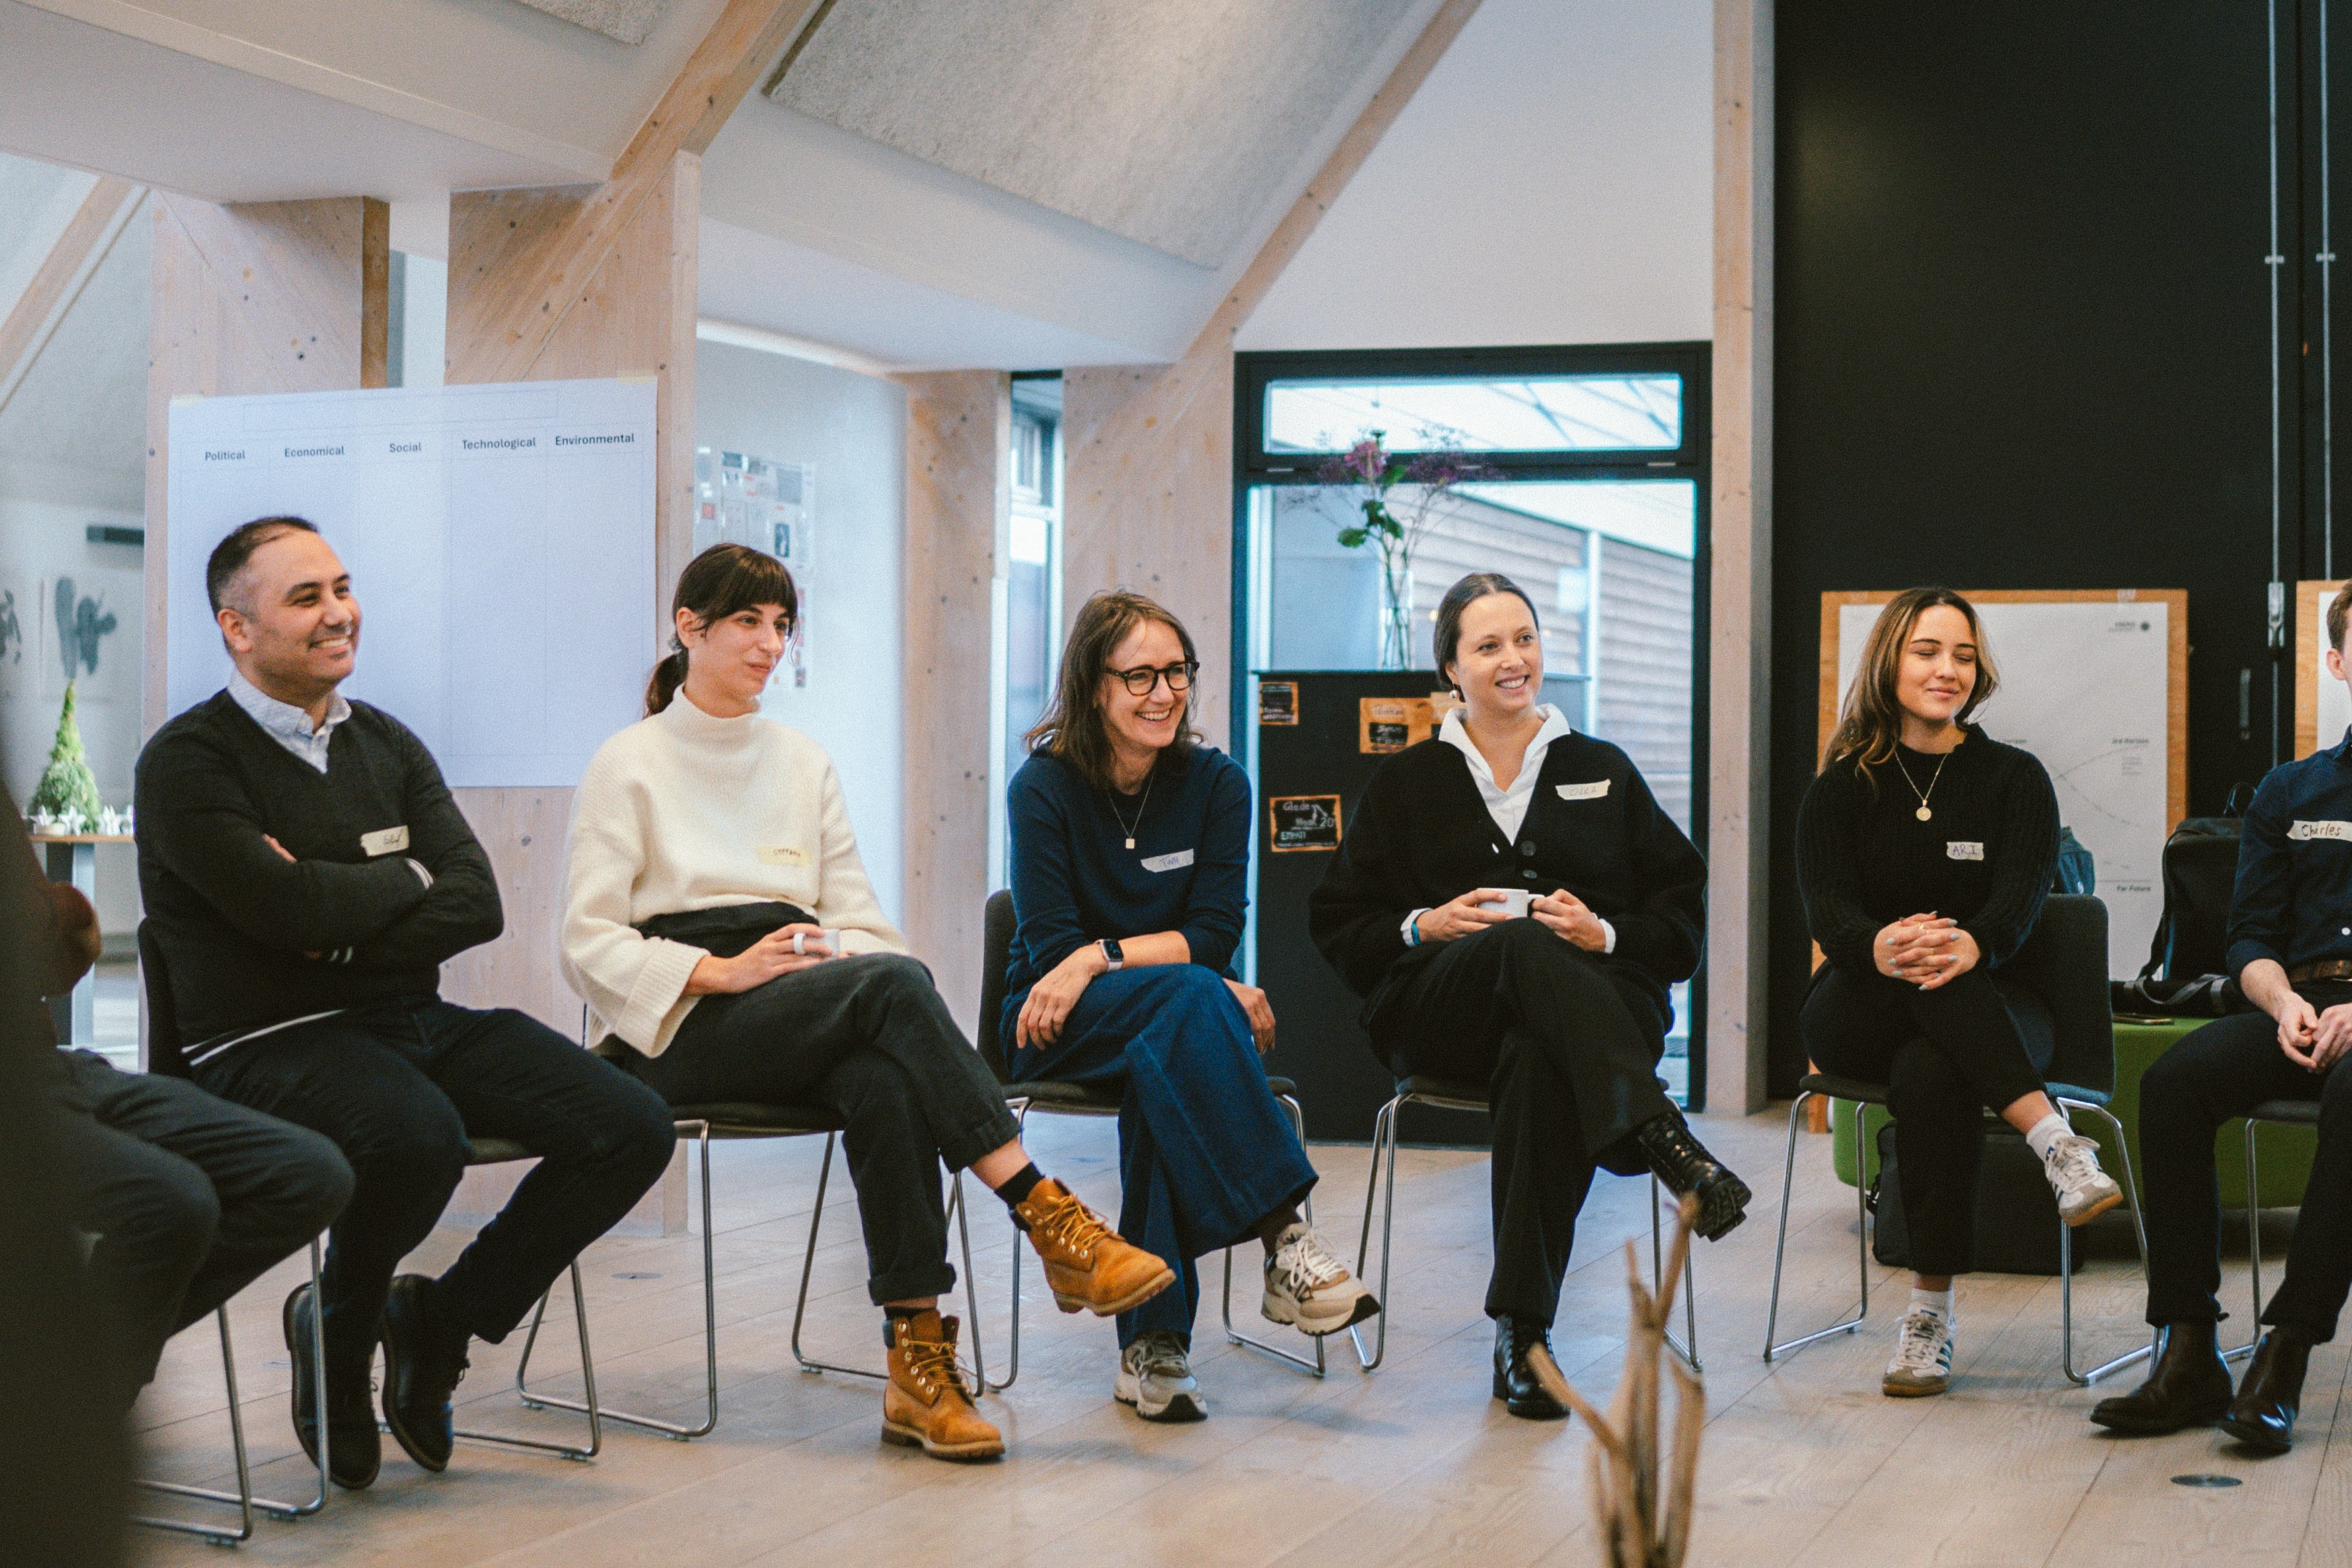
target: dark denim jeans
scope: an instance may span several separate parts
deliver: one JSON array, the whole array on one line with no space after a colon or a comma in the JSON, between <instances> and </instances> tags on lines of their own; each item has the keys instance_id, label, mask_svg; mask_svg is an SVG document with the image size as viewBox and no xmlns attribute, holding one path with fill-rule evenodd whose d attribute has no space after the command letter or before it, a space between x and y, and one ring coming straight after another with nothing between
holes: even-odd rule
<instances>
[{"instance_id":1,"label":"dark denim jeans","mask_svg":"<svg viewBox=\"0 0 2352 1568\"><path fill-rule=\"evenodd\" d=\"M1010 1063L1014 1081L1049 1079L1124 1091L1118 1120L1122 1165L1121 1237L1158 1255L1179 1272L1179 1284L1117 1320L1122 1348L1146 1330L1170 1330L1189 1341L1201 1294L1195 1259L1248 1239L1265 1218L1304 1200L1318 1176L1269 1086L1244 1013L1223 977L1200 965L1183 964L1122 970L1095 978L1066 1019L1060 1039L1045 1048L1016 1049ZM1008 1002L1007 1017L1017 1014L1018 997Z\"/></svg>"},{"instance_id":2,"label":"dark denim jeans","mask_svg":"<svg viewBox=\"0 0 2352 1568\"><path fill-rule=\"evenodd\" d=\"M392 1278L399 1261L431 1232L462 1174L473 1136L515 1140L541 1156L506 1206L441 1278L443 1301L474 1335L499 1342L581 1251L618 1220L664 1172L676 1141L672 1117L658 1095L536 1019L513 1009L480 1010L420 998L351 1011L247 1041L194 1069L198 1082L213 1092L323 1134L341 1149L357 1178L352 1199L333 1228L321 1286L329 1358L345 1365L371 1354Z\"/></svg>"}]
</instances>

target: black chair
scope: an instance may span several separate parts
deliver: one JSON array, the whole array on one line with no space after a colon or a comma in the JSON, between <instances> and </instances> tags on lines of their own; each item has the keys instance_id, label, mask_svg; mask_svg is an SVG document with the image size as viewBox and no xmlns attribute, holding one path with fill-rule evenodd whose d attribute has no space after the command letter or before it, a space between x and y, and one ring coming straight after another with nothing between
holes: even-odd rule
<instances>
[{"instance_id":1,"label":"black chair","mask_svg":"<svg viewBox=\"0 0 2352 1568\"><path fill-rule=\"evenodd\" d=\"M1002 1086L1022 1128L1030 1111L1071 1116L1116 1117L1120 1110L1120 1095L1083 1085L1045 1080L1012 1081L999 1024L1008 988L1008 970L1016 922L1011 893L1001 890L989 896L984 911L982 988L977 1032L979 1051ZM1313 1359L1236 1332L1232 1318L1233 1248L1224 1249L1221 1313L1227 1343L1256 1350L1322 1377L1327 1370L1323 1339L1315 1338ZM1017 1230L1013 1238L1009 1370L1003 1382L983 1385L997 1391L1010 1387L1018 1375L1022 1239ZM1288 1113L1303 1144L1303 1113L1293 1081L1269 1074L1268 1085ZM1312 1225L1311 1194L1305 1207L1305 1218Z\"/></svg>"},{"instance_id":2,"label":"black chair","mask_svg":"<svg viewBox=\"0 0 2352 1568\"><path fill-rule=\"evenodd\" d=\"M2263 1300L2262 1275L2261 1206L2256 1151L2258 1124L2318 1127L2322 1107L2318 1101L2274 1100L2257 1104L2244 1118L2243 1140L2246 1172L2246 1202L2252 1280L2252 1311L2250 1317L2252 1336L2246 1344L2226 1351L2225 1361L2250 1355L2261 1339Z\"/></svg>"},{"instance_id":3,"label":"black chair","mask_svg":"<svg viewBox=\"0 0 2352 1568\"><path fill-rule=\"evenodd\" d=\"M1460 1111L1488 1113L1491 1109L1487 1084L1422 1075L1409 1075L1397 1081L1395 1096L1376 1115L1357 1273L1363 1279L1368 1259L1374 1196L1381 1192L1384 1163L1386 1182L1381 1227L1382 1258L1378 1298L1386 1307L1389 1296L1399 1112L1403 1105L1415 1103ZM1686 1251L1684 1296L1686 1333L1678 1341L1670 1330L1664 1333L1664 1343L1696 1372L1704 1370L1696 1354L1695 1258ZM1654 1172L1650 1177L1654 1290L1662 1289L1664 1254L1659 1203L1660 1185ZM1349 1330L1360 1366L1367 1372L1376 1369L1384 1358L1386 1319L1384 1311L1371 1354L1365 1354L1360 1325Z\"/></svg>"},{"instance_id":4,"label":"black chair","mask_svg":"<svg viewBox=\"0 0 2352 1568\"><path fill-rule=\"evenodd\" d=\"M706 1353L706 1416L692 1427L606 1406L601 1416L688 1441L716 1429L719 1396L709 1145L713 1142L824 1135L827 1141L818 1182L790 1343L800 1369L814 1375L828 1372L887 1382L887 1372L822 1362L803 1353L801 1338L831 1166L844 1123L829 1107L803 1104L785 1105L753 1103L711 1103L671 1107L678 1134L697 1141L701 1193L702 1260ZM975 1381L984 1382L984 1364L971 1274L968 1226L961 1175L956 1173L949 1209L957 1220L964 1263L963 1277ZM546 1302L534 1316L516 1375L517 1388L528 1406L587 1412L595 1396L590 1385L587 1404L529 1390L526 1375ZM614 1036L594 1045L595 1054L619 1061L630 1050ZM583 1007L583 1040L589 1016Z\"/></svg>"},{"instance_id":5,"label":"black chair","mask_svg":"<svg viewBox=\"0 0 2352 1568\"><path fill-rule=\"evenodd\" d=\"M2114 1089L2115 1063L2108 972L2107 911L2095 896L2054 894L2045 900L2038 924L2003 972L2021 980L2048 1004L2053 1019L2054 1050L2045 1082L2049 1095L2063 1112L2084 1112L2105 1122L2114 1134L2106 1150L2121 1161L2122 1186L2130 1208L2145 1274L2147 1248L2139 1198L2122 1125L2107 1108ZM1787 1342L1774 1341L1800 1118L1809 1099L1822 1096L1882 1106L1887 1103L1886 1085L1815 1072L1802 1076L1792 1105L1764 1360L1779 1355L1834 1333L1856 1332L1867 1316L1869 1257L1862 1113L1852 1118L1857 1207L1856 1256L1861 1301L1853 1317ZM2071 1383L2083 1386L2151 1354L2147 1344L2080 1374L2074 1369L2071 1300L2073 1230L2061 1223L2062 1371Z\"/></svg>"},{"instance_id":6,"label":"black chair","mask_svg":"<svg viewBox=\"0 0 2352 1568\"><path fill-rule=\"evenodd\" d=\"M134 1515L134 1521L158 1530L197 1535L215 1544L233 1545L252 1538L256 1509L287 1521L319 1511L328 1497L323 1327L314 1312L310 1351L317 1399L316 1420L320 1437L316 1495L303 1503L289 1503L254 1495L241 1415L228 1314L226 1302L216 1312L238 1489L235 1493L182 1484L142 1479L136 1483L146 1490L239 1507L242 1526L235 1532L187 1521ZM170 1076L186 1077L171 985L160 946L146 921L138 927L137 938L147 1003L148 1041L152 1069ZM316 1300L320 1270L320 1249L315 1237L310 1246L311 1285Z\"/></svg>"}]
</instances>

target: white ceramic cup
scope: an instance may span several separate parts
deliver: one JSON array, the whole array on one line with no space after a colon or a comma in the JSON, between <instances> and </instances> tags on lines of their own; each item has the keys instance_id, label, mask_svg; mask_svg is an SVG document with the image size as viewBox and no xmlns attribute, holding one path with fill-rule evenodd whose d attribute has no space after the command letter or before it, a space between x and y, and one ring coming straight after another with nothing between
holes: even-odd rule
<instances>
[{"instance_id":1,"label":"white ceramic cup","mask_svg":"<svg viewBox=\"0 0 2352 1568\"><path fill-rule=\"evenodd\" d=\"M1501 908L1508 918L1528 918L1532 895L1525 889L1499 889L1495 891L1499 896L1482 901L1481 908Z\"/></svg>"},{"instance_id":2,"label":"white ceramic cup","mask_svg":"<svg viewBox=\"0 0 2352 1568\"><path fill-rule=\"evenodd\" d=\"M795 933L793 948L796 954L804 953L805 949L819 942L824 944L831 956L841 956L840 938L841 931L836 928L821 930L813 936L807 933Z\"/></svg>"}]
</instances>

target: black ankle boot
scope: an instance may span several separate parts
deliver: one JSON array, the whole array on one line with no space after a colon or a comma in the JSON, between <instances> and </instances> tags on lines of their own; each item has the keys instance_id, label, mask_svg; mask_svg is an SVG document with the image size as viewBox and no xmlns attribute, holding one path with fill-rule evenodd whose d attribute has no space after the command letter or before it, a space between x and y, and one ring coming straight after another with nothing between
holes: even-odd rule
<instances>
[{"instance_id":1,"label":"black ankle boot","mask_svg":"<svg viewBox=\"0 0 2352 1568\"><path fill-rule=\"evenodd\" d=\"M2092 1410L2089 1419L2104 1427L2131 1435L2165 1435L2188 1427L2212 1425L2229 1406L2231 1394L2230 1376L2217 1349L2217 1324L2208 1322L2168 1324L2159 1331L2160 1343L2147 1381L2131 1394L2101 1400Z\"/></svg>"},{"instance_id":2,"label":"black ankle boot","mask_svg":"<svg viewBox=\"0 0 2352 1568\"><path fill-rule=\"evenodd\" d=\"M1634 1134L1651 1169L1676 1196L1696 1195L1700 1204L1695 1232L1706 1240L1717 1240L1744 1221L1746 1207L1753 1197L1748 1186L1720 1163L1696 1139L1679 1110L1671 1109L1636 1127Z\"/></svg>"},{"instance_id":3,"label":"black ankle boot","mask_svg":"<svg viewBox=\"0 0 2352 1568\"><path fill-rule=\"evenodd\" d=\"M379 1472L381 1448L373 1399L373 1343L364 1356L337 1355L331 1345L326 1377L329 1469L333 1480L344 1489L358 1490L370 1486ZM313 1367L312 1319L318 1310L310 1285L306 1281L287 1297L280 1317L291 1368L293 1424L304 1453L315 1465L318 1454L317 1389Z\"/></svg>"},{"instance_id":4,"label":"black ankle boot","mask_svg":"<svg viewBox=\"0 0 2352 1568\"><path fill-rule=\"evenodd\" d=\"M1494 1396L1504 1401L1509 1413L1522 1418L1543 1420L1561 1419L1569 1414L1568 1408L1545 1389L1533 1366L1538 1357L1550 1372L1558 1373L1549 1343L1548 1329L1529 1322L1507 1316L1496 1320L1494 1356Z\"/></svg>"},{"instance_id":5,"label":"black ankle boot","mask_svg":"<svg viewBox=\"0 0 2352 1568\"><path fill-rule=\"evenodd\" d=\"M2271 1327L2260 1339L2238 1393L2220 1423L2222 1430L2248 1446L2265 1452L2283 1453L2292 1448L2292 1433L2313 1341L2305 1333L2289 1325Z\"/></svg>"}]
</instances>

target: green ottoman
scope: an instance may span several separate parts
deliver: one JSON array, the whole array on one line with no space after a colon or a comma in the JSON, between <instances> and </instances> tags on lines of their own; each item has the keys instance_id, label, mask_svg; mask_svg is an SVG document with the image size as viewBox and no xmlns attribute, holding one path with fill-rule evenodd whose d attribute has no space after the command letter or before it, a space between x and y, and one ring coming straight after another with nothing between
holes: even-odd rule
<instances>
[{"instance_id":1,"label":"green ottoman","mask_svg":"<svg viewBox=\"0 0 2352 1568\"><path fill-rule=\"evenodd\" d=\"M2139 1078L2169 1047L2209 1019L2179 1019L2153 1023L2116 1021L2116 1088L2109 1109L2126 1130L2135 1181L2142 1169L2137 1118ZM2270 1126L2257 1130L2262 1207L2298 1207L2315 1153L2316 1133L2313 1129ZM2246 1201L2242 1119L2225 1123L2216 1139L2215 1158L2221 1202L2224 1209L2242 1208ZM1856 1181L1850 1139L1854 1102L1832 1102L1831 1122L1833 1167L1839 1179L1850 1186ZM1864 1181L1875 1181L1877 1172L1877 1129L1890 1118L1884 1106L1864 1107ZM2084 1117L2079 1130L2100 1144L2102 1165L2120 1179L2122 1169L2105 1143L2114 1133L2095 1117Z\"/></svg>"}]
</instances>

